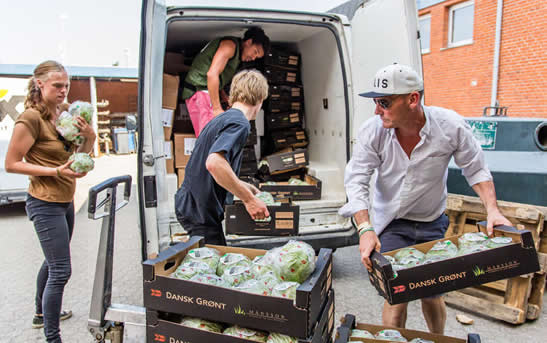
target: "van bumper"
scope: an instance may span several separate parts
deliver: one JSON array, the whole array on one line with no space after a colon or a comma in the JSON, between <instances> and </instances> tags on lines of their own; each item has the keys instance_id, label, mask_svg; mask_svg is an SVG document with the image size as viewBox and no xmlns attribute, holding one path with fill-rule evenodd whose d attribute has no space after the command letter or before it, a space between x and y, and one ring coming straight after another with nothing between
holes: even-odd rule
<instances>
[{"instance_id":1,"label":"van bumper","mask_svg":"<svg viewBox=\"0 0 547 343\"><path fill-rule=\"evenodd\" d=\"M322 248L328 248L332 249L359 244L359 239L358 234L355 228L351 227L350 229L342 231L304 235L276 237L264 237L236 239L227 239L227 245L236 247L251 248L268 250L270 249L284 244L290 240L296 240L303 241L309 244L317 251Z\"/></svg>"},{"instance_id":2,"label":"van bumper","mask_svg":"<svg viewBox=\"0 0 547 343\"><path fill-rule=\"evenodd\" d=\"M27 192L25 191L15 191L11 192L0 192L0 206L12 203L18 202L22 202L26 201L27 196Z\"/></svg>"}]
</instances>

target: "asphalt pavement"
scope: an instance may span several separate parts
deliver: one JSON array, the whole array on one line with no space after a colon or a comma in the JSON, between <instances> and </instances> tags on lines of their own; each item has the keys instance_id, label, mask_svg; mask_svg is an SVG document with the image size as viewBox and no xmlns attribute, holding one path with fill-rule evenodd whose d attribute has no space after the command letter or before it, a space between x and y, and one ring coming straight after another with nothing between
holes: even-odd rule
<instances>
[{"instance_id":1,"label":"asphalt pavement","mask_svg":"<svg viewBox=\"0 0 547 343\"><path fill-rule=\"evenodd\" d=\"M0 225L2 236L0 243L2 258L0 265L0 280L4 286L0 288L0 342L44 342L43 330L31 328L33 312L36 274L43 260L43 256L31 222L27 219L23 203L0 207ZM91 335L86 330L94 275L101 222L87 219L86 188L114 175L135 174L136 159L134 155L102 157L96 160L97 170L89 174L89 179L80 183L76 196L77 212L75 229L71 246L73 272L65 291L63 308L73 310L73 317L60 323L63 342L93 342ZM334 279L336 319L340 319L346 313L353 313L360 322L380 324L383 300L371 285L365 270L359 261L358 248L354 246L338 249L334 254ZM142 305L142 270L140 264L140 239L138 225L138 212L136 192L134 187L129 205L119 211L116 220L113 291L112 302L136 305ZM483 342L510 342L543 343L547 334L547 310L544 306L541 316L538 320L519 325L512 325L475 314L449 308L445 335L463 338L470 332L480 334ZM412 302L409 307L407 329L427 330L421 311L419 302ZM458 313L464 313L474 319L474 325L465 326L457 322L454 316Z\"/></svg>"}]
</instances>

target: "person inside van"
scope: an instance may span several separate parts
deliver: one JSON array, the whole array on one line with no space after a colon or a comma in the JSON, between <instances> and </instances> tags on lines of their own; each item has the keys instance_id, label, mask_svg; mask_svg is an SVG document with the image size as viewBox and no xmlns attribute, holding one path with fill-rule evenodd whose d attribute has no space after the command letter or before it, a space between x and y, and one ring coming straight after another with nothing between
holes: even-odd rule
<instances>
[{"instance_id":1,"label":"person inside van","mask_svg":"<svg viewBox=\"0 0 547 343\"><path fill-rule=\"evenodd\" d=\"M243 39L232 37L223 37L215 39L208 43L194 59L184 82L183 96L197 138L205 126L213 118L224 111L220 101L227 102L227 97L223 89L225 85L229 84L239 66L240 62L250 62L262 57L269 51L270 41L262 29L258 27L252 27L245 32Z\"/></svg>"},{"instance_id":2,"label":"person inside van","mask_svg":"<svg viewBox=\"0 0 547 343\"><path fill-rule=\"evenodd\" d=\"M253 219L263 219L268 217L269 213L265 204L254 195L260 191L255 187L242 181L238 178L242 157L242 151L250 131L249 120L254 120L268 94L268 85L264 76L256 70L244 70L235 75L231 84L229 101L231 108L225 112L213 118L197 139L186 169L184 181L175 196L175 210L178 221L191 236L203 236L206 244L226 245L223 229L221 224L224 217L224 208L228 192L238 197L244 204L248 212Z\"/></svg>"},{"instance_id":3,"label":"person inside van","mask_svg":"<svg viewBox=\"0 0 547 343\"><path fill-rule=\"evenodd\" d=\"M438 107L423 106L421 102L423 97L423 79L409 66L394 64L380 69L374 77L371 91L359 95L373 99L376 106L375 116L366 121L359 130L358 140L345 172L345 187L349 202L340 209L340 214L347 217L353 216L360 236L359 246L361 261L370 272L372 267L369 257L373 250L385 252L443 238L449 224L448 217L444 214L447 195L447 169L449 161L453 157L457 165L461 167L468 182L480 197L487 211L487 233L491 234L495 225L512 225L498 210L494 185L481 148L464 119L454 111ZM429 329L433 333L443 334L446 320L446 311L444 301L440 295L422 299L422 310ZM383 325L405 327L407 315L407 303L392 305L385 301L382 314ZM375 169L377 173L373 205L369 204L369 182ZM372 223L369 216L369 210L373 210Z\"/></svg>"}]
</instances>

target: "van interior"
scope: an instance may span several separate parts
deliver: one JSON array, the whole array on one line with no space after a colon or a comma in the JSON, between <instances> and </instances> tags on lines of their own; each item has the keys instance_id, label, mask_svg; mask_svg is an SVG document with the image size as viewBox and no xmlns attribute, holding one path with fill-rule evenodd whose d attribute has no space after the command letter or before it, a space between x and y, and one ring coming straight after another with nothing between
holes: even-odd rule
<instances>
[{"instance_id":1,"label":"van interior","mask_svg":"<svg viewBox=\"0 0 547 343\"><path fill-rule=\"evenodd\" d=\"M330 29L325 25L278 22L258 22L203 20L179 18L175 17L168 22L167 30L166 51L183 53L189 66L193 57L210 41L218 37L228 36L243 37L245 31L252 26L260 26L270 38L272 47L300 55L300 77L304 92L304 124L309 143L307 147L309 156L308 174L314 176L322 181L322 196L320 200L300 201L296 202L300 207L300 234L308 234L320 232L347 230L351 225L347 219L339 216L336 211L347 201L343 183L345 166L348 160L349 133L348 128L350 117L348 91L343 62L341 58L341 44L334 29ZM181 75L182 81L185 75Z\"/></svg>"}]
</instances>

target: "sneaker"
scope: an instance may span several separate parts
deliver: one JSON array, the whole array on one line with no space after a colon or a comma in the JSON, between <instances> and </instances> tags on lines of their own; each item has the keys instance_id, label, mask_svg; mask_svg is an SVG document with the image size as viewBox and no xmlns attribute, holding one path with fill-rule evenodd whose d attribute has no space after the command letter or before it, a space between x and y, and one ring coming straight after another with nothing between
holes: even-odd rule
<instances>
[{"instance_id":1,"label":"sneaker","mask_svg":"<svg viewBox=\"0 0 547 343\"><path fill-rule=\"evenodd\" d=\"M38 329L39 328L43 328L44 326L44 322L43 315L37 315L35 314L33 318L32 324L32 328ZM68 310L68 311L63 310L60 315L60 320L65 320L71 317L72 315L72 311Z\"/></svg>"}]
</instances>

